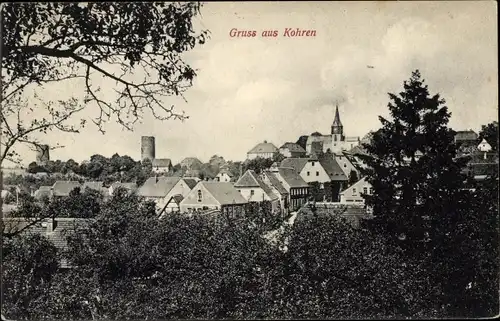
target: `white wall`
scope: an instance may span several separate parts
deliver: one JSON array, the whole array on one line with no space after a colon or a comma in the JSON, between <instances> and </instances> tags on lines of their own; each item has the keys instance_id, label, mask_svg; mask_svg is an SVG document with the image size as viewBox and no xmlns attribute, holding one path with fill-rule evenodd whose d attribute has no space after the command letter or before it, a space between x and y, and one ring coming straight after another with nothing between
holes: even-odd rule
<instances>
[{"instance_id":1,"label":"white wall","mask_svg":"<svg viewBox=\"0 0 500 321\"><path fill-rule=\"evenodd\" d=\"M307 183L314 182L318 182L323 183L331 181L327 173L319 162L320 161L313 161L309 160L306 164L300 173L300 175Z\"/></svg>"}]
</instances>

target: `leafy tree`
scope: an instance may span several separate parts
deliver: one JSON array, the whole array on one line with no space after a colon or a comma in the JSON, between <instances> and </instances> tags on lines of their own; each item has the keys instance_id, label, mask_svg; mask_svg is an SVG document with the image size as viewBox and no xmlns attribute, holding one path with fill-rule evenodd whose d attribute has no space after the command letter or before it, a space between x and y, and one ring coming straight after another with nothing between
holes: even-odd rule
<instances>
[{"instance_id":1,"label":"leafy tree","mask_svg":"<svg viewBox=\"0 0 500 321\"><path fill-rule=\"evenodd\" d=\"M9 3L2 6L2 71L2 97L7 102L2 109L1 120L3 149L0 160L0 166L5 159L14 160L17 156L14 145L20 143L40 144L33 134L55 129L70 132L77 132L85 123L86 119L76 120L78 113L89 106L97 107L96 117L91 120L104 133L103 124L112 117L127 130L148 111L158 119L185 119L184 113L176 113L171 106L165 106L162 97L175 95L183 97L183 92L190 87L196 72L182 60L182 54L205 42L209 31L194 32L192 19L199 14L201 5L197 3L154 3ZM64 82L79 86L79 79L84 90L85 98L72 97L66 101L44 101L41 95L35 95L37 107L32 98L29 104L23 93L28 89L54 82ZM114 99L106 100L98 85L102 78L113 82L117 93ZM42 109L46 116L31 120L35 106L38 114ZM26 116L19 119L18 114Z\"/></svg>"},{"instance_id":2,"label":"leafy tree","mask_svg":"<svg viewBox=\"0 0 500 321\"><path fill-rule=\"evenodd\" d=\"M481 130L479 134L479 140L480 142L483 138L484 139L491 145L492 149L492 151L496 151L498 148L498 138L499 134L498 121L494 121L486 125L483 125Z\"/></svg>"},{"instance_id":3,"label":"leafy tree","mask_svg":"<svg viewBox=\"0 0 500 321\"><path fill-rule=\"evenodd\" d=\"M3 241L2 252L2 313L12 318L18 318L33 319L38 316L32 314L36 309L34 302L47 291L47 285L55 274L59 266L56 248L44 236L36 235L19 235L11 239L7 239Z\"/></svg>"},{"instance_id":4,"label":"leafy tree","mask_svg":"<svg viewBox=\"0 0 500 321\"><path fill-rule=\"evenodd\" d=\"M247 160L243 163L243 173L247 171L248 170L253 170L258 174L262 173L261 172L270 168L274 162L274 160L273 159L257 157L253 159Z\"/></svg>"}]
</instances>

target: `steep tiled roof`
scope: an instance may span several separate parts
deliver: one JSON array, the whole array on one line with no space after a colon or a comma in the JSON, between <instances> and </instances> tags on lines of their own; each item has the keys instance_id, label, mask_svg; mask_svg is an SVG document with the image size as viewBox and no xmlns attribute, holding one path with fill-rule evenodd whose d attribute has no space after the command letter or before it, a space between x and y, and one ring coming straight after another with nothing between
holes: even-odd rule
<instances>
[{"instance_id":1,"label":"steep tiled roof","mask_svg":"<svg viewBox=\"0 0 500 321\"><path fill-rule=\"evenodd\" d=\"M192 189L196 186L197 182L197 180L189 178L183 178L183 180L190 189Z\"/></svg>"},{"instance_id":2,"label":"steep tiled roof","mask_svg":"<svg viewBox=\"0 0 500 321\"><path fill-rule=\"evenodd\" d=\"M332 157L328 155L323 155L325 156L320 157L319 161L329 176L332 181L347 181L348 179L335 159Z\"/></svg>"},{"instance_id":3,"label":"steep tiled roof","mask_svg":"<svg viewBox=\"0 0 500 321\"><path fill-rule=\"evenodd\" d=\"M280 149L287 149L291 152L300 152L305 153L306 151L299 145L295 143L289 142L287 142L281 146Z\"/></svg>"},{"instance_id":4,"label":"steep tiled roof","mask_svg":"<svg viewBox=\"0 0 500 321\"><path fill-rule=\"evenodd\" d=\"M176 177L151 177L139 188L138 193L140 196L149 197L165 197L179 181L182 178Z\"/></svg>"},{"instance_id":5,"label":"steep tiled roof","mask_svg":"<svg viewBox=\"0 0 500 321\"><path fill-rule=\"evenodd\" d=\"M268 171L264 173L265 174L271 184L280 194L284 195L288 194L287 190L286 189L279 180L276 176L276 174L272 172Z\"/></svg>"},{"instance_id":6,"label":"steep tiled roof","mask_svg":"<svg viewBox=\"0 0 500 321\"><path fill-rule=\"evenodd\" d=\"M103 186L103 182L97 181L94 181L90 182L84 182L83 186L83 190L87 189L87 188L102 192L107 192L107 188Z\"/></svg>"},{"instance_id":7,"label":"steep tiled roof","mask_svg":"<svg viewBox=\"0 0 500 321\"><path fill-rule=\"evenodd\" d=\"M307 164L308 160L307 158L286 158L281 162L280 167L291 168L292 168L298 173L300 173L306 164Z\"/></svg>"},{"instance_id":8,"label":"steep tiled roof","mask_svg":"<svg viewBox=\"0 0 500 321\"><path fill-rule=\"evenodd\" d=\"M163 168L166 167L170 167L171 165L172 164L170 159L153 159L152 164L153 167L159 167Z\"/></svg>"},{"instance_id":9,"label":"steep tiled roof","mask_svg":"<svg viewBox=\"0 0 500 321\"><path fill-rule=\"evenodd\" d=\"M250 170L247 170L238 180L234 185L234 187L258 187L260 186L257 180L257 178L254 171Z\"/></svg>"},{"instance_id":10,"label":"steep tiled roof","mask_svg":"<svg viewBox=\"0 0 500 321\"><path fill-rule=\"evenodd\" d=\"M279 174L286 183L292 188L303 187L307 187L309 186L296 171L292 168L279 168Z\"/></svg>"},{"instance_id":11,"label":"steep tiled roof","mask_svg":"<svg viewBox=\"0 0 500 321\"><path fill-rule=\"evenodd\" d=\"M222 205L240 204L244 204L248 202L243 198L243 197L234 187L232 183L226 182L209 181L205 181L198 183L203 185L214 198Z\"/></svg>"},{"instance_id":12,"label":"steep tiled roof","mask_svg":"<svg viewBox=\"0 0 500 321\"><path fill-rule=\"evenodd\" d=\"M277 147L273 144L266 141L258 144L253 148L247 153L274 153L278 151Z\"/></svg>"},{"instance_id":13,"label":"steep tiled roof","mask_svg":"<svg viewBox=\"0 0 500 321\"><path fill-rule=\"evenodd\" d=\"M81 187L80 183L76 181L56 181L52 187L52 192L54 196L68 196L70 192L74 189L78 187Z\"/></svg>"},{"instance_id":14,"label":"steep tiled roof","mask_svg":"<svg viewBox=\"0 0 500 321\"><path fill-rule=\"evenodd\" d=\"M478 134L471 130L467 130L465 131L457 131L455 135L455 140L457 141L461 141L465 140L466 141L470 140L474 141L478 139Z\"/></svg>"},{"instance_id":15,"label":"steep tiled roof","mask_svg":"<svg viewBox=\"0 0 500 321\"><path fill-rule=\"evenodd\" d=\"M260 187L268 196L271 200L275 200L279 197L277 195L273 193L272 188L265 184L255 172L255 171L251 170L247 170L244 174L234 185L234 187L238 188L239 187Z\"/></svg>"}]
</instances>

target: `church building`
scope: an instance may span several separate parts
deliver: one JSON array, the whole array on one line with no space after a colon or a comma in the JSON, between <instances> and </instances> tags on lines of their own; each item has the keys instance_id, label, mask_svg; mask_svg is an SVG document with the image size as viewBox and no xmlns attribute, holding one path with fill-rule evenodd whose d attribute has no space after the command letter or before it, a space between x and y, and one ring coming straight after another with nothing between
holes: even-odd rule
<instances>
[{"instance_id":1,"label":"church building","mask_svg":"<svg viewBox=\"0 0 500 321\"><path fill-rule=\"evenodd\" d=\"M319 149L326 153L329 149L333 153L339 153L348 150L360 144L360 137L349 137L344 135L343 126L340 120L338 105L336 107L335 117L333 123L331 127L331 135L322 135L318 133L314 133L308 137L306 145L306 150L309 155Z\"/></svg>"}]
</instances>

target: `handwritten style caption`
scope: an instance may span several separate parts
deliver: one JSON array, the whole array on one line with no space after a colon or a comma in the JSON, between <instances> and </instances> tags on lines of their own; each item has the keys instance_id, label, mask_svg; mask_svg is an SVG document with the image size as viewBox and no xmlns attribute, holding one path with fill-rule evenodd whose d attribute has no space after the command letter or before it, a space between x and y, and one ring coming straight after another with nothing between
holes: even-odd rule
<instances>
[{"instance_id":1,"label":"handwritten style caption","mask_svg":"<svg viewBox=\"0 0 500 321\"><path fill-rule=\"evenodd\" d=\"M297 28L286 28L280 31L278 30L265 30L258 32L255 30L240 30L236 28L232 28L229 32L229 36L232 38L251 38L260 36L261 37L280 37L278 36L285 37L293 38L300 37L316 37L316 30L309 30Z\"/></svg>"}]
</instances>

